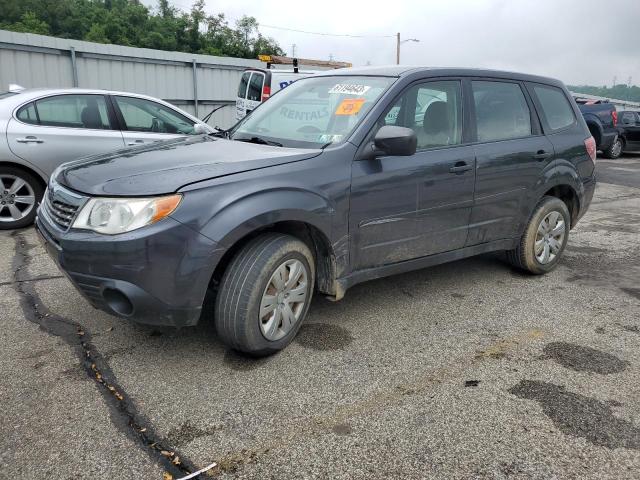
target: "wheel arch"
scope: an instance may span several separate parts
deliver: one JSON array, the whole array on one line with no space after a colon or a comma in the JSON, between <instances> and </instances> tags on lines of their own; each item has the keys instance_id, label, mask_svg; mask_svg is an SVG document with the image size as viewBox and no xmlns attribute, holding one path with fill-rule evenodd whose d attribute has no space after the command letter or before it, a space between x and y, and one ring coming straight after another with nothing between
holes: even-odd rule
<instances>
[{"instance_id":1,"label":"wheel arch","mask_svg":"<svg viewBox=\"0 0 640 480\"><path fill-rule=\"evenodd\" d=\"M293 236L307 245L314 256L316 275L316 286L319 291L327 295L336 295L336 285L337 267L335 251L326 233L319 227L309 222L298 219L280 220L270 223L264 223L255 217L252 222L256 227L245 232L240 236L230 235L234 240L227 249L214 269L210 283L210 290L215 291L231 261L240 249L258 235L266 233L281 233Z\"/></svg>"},{"instance_id":2,"label":"wheel arch","mask_svg":"<svg viewBox=\"0 0 640 480\"><path fill-rule=\"evenodd\" d=\"M579 218L580 206L580 198L574 187L567 183L559 183L547 189L543 196L550 196L555 197L563 201L569 210L571 221L570 228L573 228Z\"/></svg>"},{"instance_id":3,"label":"wheel arch","mask_svg":"<svg viewBox=\"0 0 640 480\"><path fill-rule=\"evenodd\" d=\"M44 176L37 170L21 163L18 163L10 161L4 161L0 160L0 167L9 167L18 169L23 171L34 176L38 180L39 180L43 190L46 189L47 185L48 179Z\"/></svg>"}]
</instances>

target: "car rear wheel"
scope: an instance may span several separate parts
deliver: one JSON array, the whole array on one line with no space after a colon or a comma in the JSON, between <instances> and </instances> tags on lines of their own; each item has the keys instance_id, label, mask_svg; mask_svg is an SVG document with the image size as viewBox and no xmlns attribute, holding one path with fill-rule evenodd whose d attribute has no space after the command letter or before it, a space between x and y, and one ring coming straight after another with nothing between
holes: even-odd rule
<instances>
[{"instance_id":1,"label":"car rear wheel","mask_svg":"<svg viewBox=\"0 0 640 480\"><path fill-rule=\"evenodd\" d=\"M269 233L258 236L238 251L223 275L216 300L214 321L219 338L232 348L254 356L265 356L281 350L293 340L306 316L313 292L315 274L313 256L306 244L292 236L276 233Z\"/></svg>"},{"instance_id":2,"label":"car rear wheel","mask_svg":"<svg viewBox=\"0 0 640 480\"><path fill-rule=\"evenodd\" d=\"M614 141L610 147L603 152L605 157L612 159L616 159L620 157L624 149L624 142L622 138L618 136Z\"/></svg>"},{"instance_id":3,"label":"car rear wheel","mask_svg":"<svg viewBox=\"0 0 640 480\"><path fill-rule=\"evenodd\" d=\"M44 191L40 182L34 175L14 167L2 166L0 169L0 230L5 230L25 227L32 224L36 215L37 206L42 199Z\"/></svg>"},{"instance_id":4,"label":"car rear wheel","mask_svg":"<svg viewBox=\"0 0 640 480\"><path fill-rule=\"evenodd\" d=\"M534 274L544 274L555 268L566 246L570 227L570 215L566 204L561 200L555 197L545 196L536 207L528 223L517 248L507 252L507 257L511 264L519 268Z\"/></svg>"}]
</instances>

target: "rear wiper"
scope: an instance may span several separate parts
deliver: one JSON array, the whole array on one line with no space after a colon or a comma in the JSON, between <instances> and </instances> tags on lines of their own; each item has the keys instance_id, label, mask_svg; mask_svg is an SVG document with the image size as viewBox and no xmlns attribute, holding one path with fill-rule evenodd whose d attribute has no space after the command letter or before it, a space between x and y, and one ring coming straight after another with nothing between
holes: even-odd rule
<instances>
[{"instance_id":1,"label":"rear wiper","mask_svg":"<svg viewBox=\"0 0 640 480\"><path fill-rule=\"evenodd\" d=\"M278 142L267 140L263 138L257 136L253 136L249 138L235 138L234 140L251 143L267 145L282 147L284 145Z\"/></svg>"}]
</instances>

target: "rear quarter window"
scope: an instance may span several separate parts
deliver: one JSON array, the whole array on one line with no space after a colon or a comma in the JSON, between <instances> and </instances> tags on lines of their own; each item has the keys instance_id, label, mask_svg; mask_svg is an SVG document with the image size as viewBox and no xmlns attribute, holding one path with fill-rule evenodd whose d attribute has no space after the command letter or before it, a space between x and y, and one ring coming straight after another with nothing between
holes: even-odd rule
<instances>
[{"instance_id":1,"label":"rear quarter window","mask_svg":"<svg viewBox=\"0 0 640 480\"><path fill-rule=\"evenodd\" d=\"M21 107L18 111L16 117L21 121L28 124L38 124L37 114L35 108L34 103L32 102L28 104Z\"/></svg>"},{"instance_id":2,"label":"rear quarter window","mask_svg":"<svg viewBox=\"0 0 640 480\"><path fill-rule=\"evenodd\" d=\"M542 114L549 128L553 131L558 131L573 125L576 121L573 109L564 93L560 88L543 85L533 84L533 90L542 109Z\"/></svg>"}]
</instances>

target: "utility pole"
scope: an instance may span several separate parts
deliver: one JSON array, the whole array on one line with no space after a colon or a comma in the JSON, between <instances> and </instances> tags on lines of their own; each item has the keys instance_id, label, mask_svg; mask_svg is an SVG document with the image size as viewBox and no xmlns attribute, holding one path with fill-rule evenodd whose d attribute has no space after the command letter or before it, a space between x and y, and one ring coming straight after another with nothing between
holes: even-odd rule
<instances>
[{"instance_id":1,"label":"utility pole","mask_svg":"<svg viewBox=\"0 0 640 480\"><path fill-rule=\"evenodd\" d=\"M420 42L420 40L413 38L406 39L401 41L400 33L398 32L396 35L397 42L396 55L396 62L399 66L400 62L400 50L401 44L403 44L407 42L416 42L416 43Z\"/></svg>"},{"instance_id":2,"label":"utility pole","mask_svg":"<svg viewBox=\"0 0 640 480\"><path fill-rule=\"evenodd\" d=\"M617 79L617 76L614 75L613 80L612 88L615 87Z\"/></svg>"},{"instance_id":3,"label":"utility pole","mask_svg":"<svg viewBox=\"0 0 640 480\"><path fill-rule=\"evenodd\" d=\"M296 44L294 44L296 43L292 44L292 54L291 56L295 58L296 54Z\"/></svg>"},{"instance_id":4,"label":"utility pole","mask_svg":"<svg viewBox=\"0 0 640 480\"><path fill-rule=\"evenodd\" d=\"M332 55L330 52L329 57L329 61L333 61L334 59L333 53Z\"/></svg>"}]
</instances>

